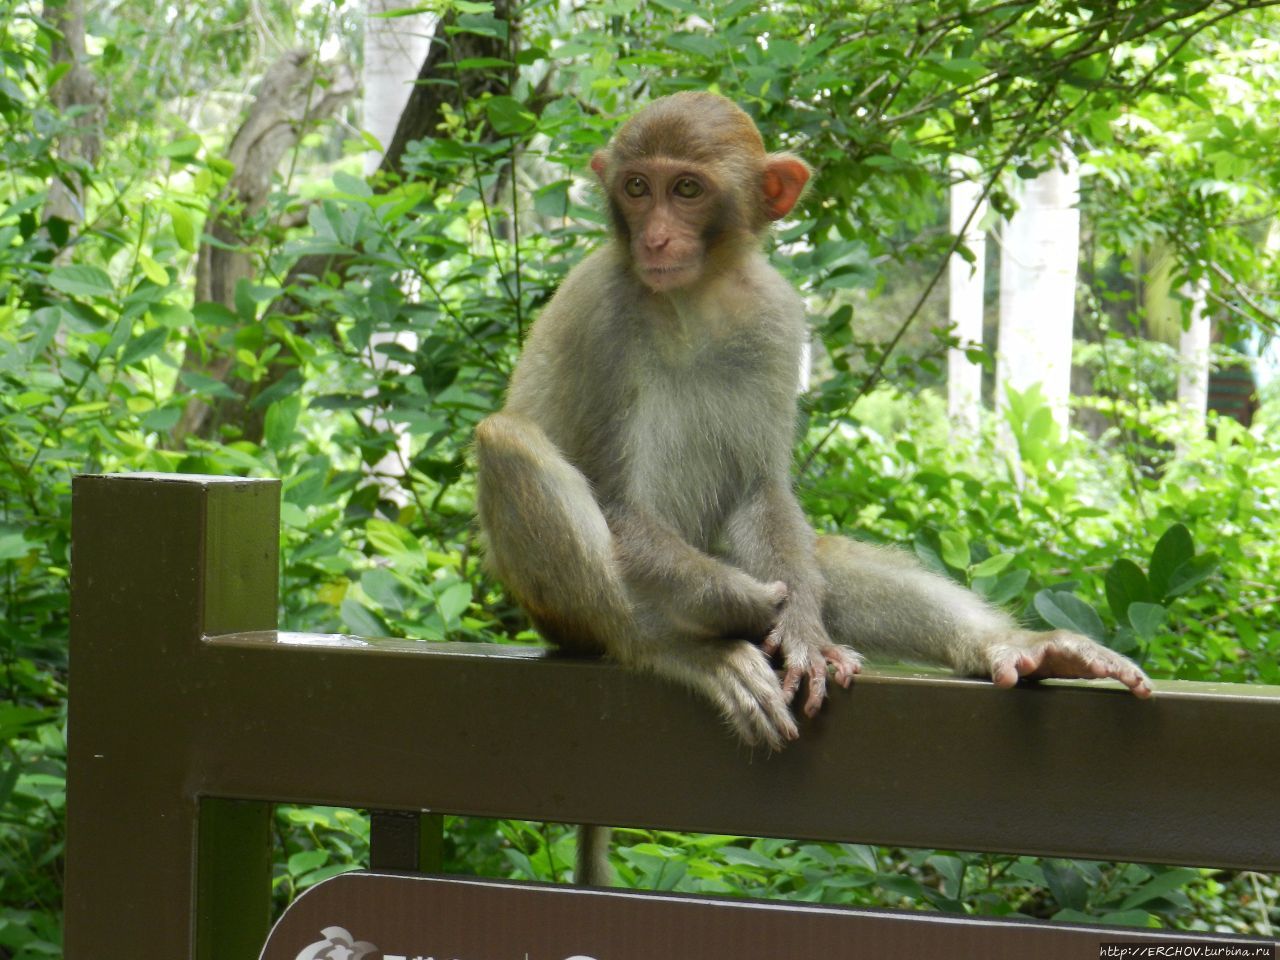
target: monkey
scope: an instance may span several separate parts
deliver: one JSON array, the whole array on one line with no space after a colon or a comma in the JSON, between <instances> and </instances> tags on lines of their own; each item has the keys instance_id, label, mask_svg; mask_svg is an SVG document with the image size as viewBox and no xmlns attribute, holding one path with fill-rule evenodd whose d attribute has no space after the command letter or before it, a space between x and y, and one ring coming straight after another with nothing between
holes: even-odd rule
<instances>
[{"instance_id":1,"label":"monkey","mask_svg":"<svg viewBox=\"0 0 1280 960\"><path fill-rule=\"evenodd\" d=\"M1025 630L1009 615L899 550L815 533L802 513L790 481L805 317L804 301L762 253L768 226L790 214L808 186L812 169L793 152L768 152L752 117L729 99L709 92L683 92L652 101L623 124L589 162L605 199L612 237L571 270L531 328L500 411L483 419L476 428L477 510L488 566L548 640L570 653L598 654L689 687L709 700L743 743L775 750L799 736L792 704L812 718L826 699L828 676L847 689L868 655L935 664L1011 687L1024 677L1114 678L1144 699L1153 693L1148 678L1134 662L1079 634ZM604 828L586 828L580 844L579 882L604 882Z\"/></svg>"}]
</instances>

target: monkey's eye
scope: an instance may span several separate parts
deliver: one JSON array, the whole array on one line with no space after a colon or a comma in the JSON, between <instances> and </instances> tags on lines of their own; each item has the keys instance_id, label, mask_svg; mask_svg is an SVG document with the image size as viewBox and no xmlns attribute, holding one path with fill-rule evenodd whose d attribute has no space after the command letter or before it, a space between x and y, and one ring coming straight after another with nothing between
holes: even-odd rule
<instances>
[{"instance_id":1,"label":"monkey's eye","mask_svg":"<svg viewBox=\"0 0 1280 960\"><path fill-rule=\"evenodd\" d=\"M703 186L696 180L689 177L685 177L678 180L674 186L673 190L676 195L682 198L689 199L699 196L703 193Z\"/></svg>"},{"instance_id":2,"label":"monkey's eye","mask_svg":"<svg viewBox=\"0 0 1280 960\"><path fill-rule=\"evenodd\" d=\"M629 197L637 198L648 194L648 187L645 181L639 177L630 177L625 182L623 186L624 191Z\"/></svg>"}]
</instances>

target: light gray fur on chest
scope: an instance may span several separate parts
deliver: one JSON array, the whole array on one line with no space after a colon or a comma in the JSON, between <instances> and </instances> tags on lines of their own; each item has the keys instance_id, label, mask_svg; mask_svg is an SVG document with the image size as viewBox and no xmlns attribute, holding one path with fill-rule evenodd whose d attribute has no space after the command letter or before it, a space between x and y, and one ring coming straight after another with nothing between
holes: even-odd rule
<instances>
[{"instance_id":1,"label":"light gray fur on chest","mask_svg":"<svg viewBox=\"0 0 1280 960\"><path fill-rule=\"evenodd\" d=\"M766 380L760 363L771 365L781 358L744 355L743 351L710 349L691 357L688 363L674 364L657 359L647 366L623 418L627 500L671 524L691 542L707 548L733 506L775 465L769 462L770 451L777 450L780 431L788 438L793 428L790 397L752 387Z\"/></svg>"}]
</instances>

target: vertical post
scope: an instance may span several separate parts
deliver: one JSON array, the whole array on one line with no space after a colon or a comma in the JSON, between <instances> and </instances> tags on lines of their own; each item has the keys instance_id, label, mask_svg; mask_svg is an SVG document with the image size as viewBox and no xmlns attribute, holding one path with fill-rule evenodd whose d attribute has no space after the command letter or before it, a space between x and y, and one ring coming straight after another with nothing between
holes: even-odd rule
<instances>
[{"instance_id":1,"label":"vertical post","mask_svg":"<svg viewBox=\"0 0 1280 960\"><path fill-rule=\"evenodd\" d=\"M373 811L371 815L370 846L370 869L376 871L419 872L440 873L443 865L443 816L439 814Z\"/></svg>"},{"instance_id":2,"label":"vertical post","mask_svg":"<svg viewBox=\"0 0 1280 960\"><path fill-rule=\"evenodd\" d=\"M209 801L202 816L188 749L198 731L201 705L191 694L198 688L202 639L215 634L275 630L278 588L279 482L178 475L77 476L73 488L69 749L64 944L67 960L173 960L185 957L251 959L265 938L269 904L269 851L265 842L265 805ZM202 928L197 947L197 890ZM214 842L198 843L202 826Z\"/></svg>"}]
</instances>

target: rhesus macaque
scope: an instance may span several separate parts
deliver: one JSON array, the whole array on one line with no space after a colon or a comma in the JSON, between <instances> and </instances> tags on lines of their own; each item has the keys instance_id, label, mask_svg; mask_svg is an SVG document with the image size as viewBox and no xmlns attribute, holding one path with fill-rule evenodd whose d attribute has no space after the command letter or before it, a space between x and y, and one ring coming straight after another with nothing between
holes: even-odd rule
<instances>
[{"instance_id":1,"label":"rhesus macaque","mask_svg":"<svg viewBox=\"0 0 1280 960\"><path fill-rule=\"evenodd\" d=\"M569 651L599 653L690 687L709 698L744 743L776 749L799 735L791 702L813 717L826 697L828 673L847 688L861 667L860 653L938 664L1012 688L1020 677L1112 677L1143 698L1152 694L1148 679L1133 662L1078 634L1030 632L976 595L928 571L904 553L839 537L815 537L791 489L790 469L805 311L801 299L760 252L767 226L791 212L811 177L807 164L789 153L768 153L751 118L729 100L711 93L682 93L654 101L629 120L590 162L607 200L614 239L573 269L531 330L503 409L477 427L478 507L490 566L546 637ZM579 880L605 879L599 832L587 835Z\"/></svg>"}]
</instances>

